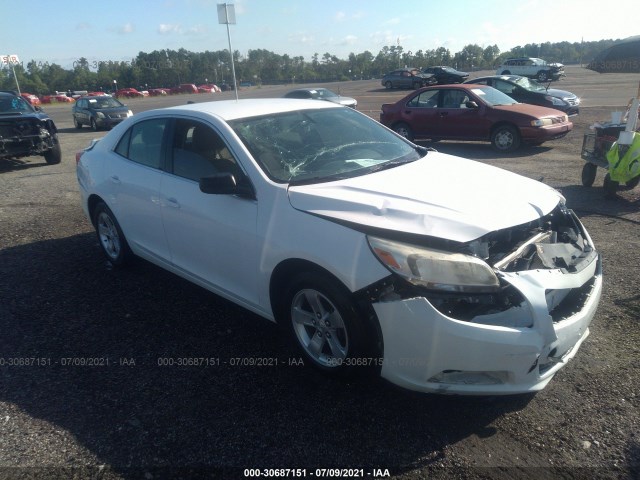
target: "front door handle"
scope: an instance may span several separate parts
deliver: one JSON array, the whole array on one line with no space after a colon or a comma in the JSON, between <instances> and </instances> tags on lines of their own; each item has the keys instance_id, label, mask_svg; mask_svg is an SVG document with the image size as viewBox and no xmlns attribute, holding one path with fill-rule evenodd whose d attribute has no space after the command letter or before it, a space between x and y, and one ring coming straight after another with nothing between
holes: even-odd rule
<instances>
[{"instance_id":1,"label":"front door handle","mask_svg":"<svg viewBox=\"0 0 640 480\"><path fill-rule=\"evenodd\" d=\"M175 198L171 197L172 198L168 198L167 201L166 205L173 208L180 208L180 204L179 203Z\"/></svg>"},{"instance_id":2,"label":"front door handle","mask_svg":"<svg viewBox=\"0 0 640 480\"><path fill-rule=\"evenodd\" d=\"M116 175L114 175L110 177L110 179L111 181L116 184L120 184L121 182L118 176Z\"/></svg>"}]
</instances>

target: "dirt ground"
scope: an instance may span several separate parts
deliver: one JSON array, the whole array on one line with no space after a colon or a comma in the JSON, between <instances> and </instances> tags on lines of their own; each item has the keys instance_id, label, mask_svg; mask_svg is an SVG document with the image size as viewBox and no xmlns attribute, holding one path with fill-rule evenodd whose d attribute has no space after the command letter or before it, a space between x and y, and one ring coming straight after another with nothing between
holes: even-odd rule
<instances>
[{"instance_id":1,"label":"dirt ground","mask_svg":"<svg viewBox=\"0 0 640 480\"><path fill-rule=\"evenodd\" d=\"M572 133L563 139L500 157L484 142L439 142L436 149L494 165L540 180L560 190L582 219L603 257L605 281L603 297L589 336L572 362L557 374L545 390L533 396L463 398L411 393L379 379L333 380L289 361L295 358L275 326L230 303L143 261L125 271L113 271L101 256L94 233L81 210L75 176L75 152L106 132L73 129L69 105L45 108L59 127L64 161L50 167L39 157L0 163L0 479L7 478L246 478L246 468L306 469L297 476L315 477L343 473L325 469L350 468L353 477L382 478L387 468L392 478L495 478L500 479L637 478L640 473L640 260L640 188L619 192L615 199L604 199L601 169L592 189L581 186L581 143L590 125L625 107L638 90L638 75L602 75L569 66L566 78L554 85L580 95L583 102ZM381 104L402 98L408 91L385 91L376 79L326 85L359 100L359 109L377 119ZM205 100L203 95L137 99L128 102L135 112L166 105ZM164 358L219 358L205 366L163 366ZM287 86L242 89L240 97L281 96ZM241 358L277 358L277 367L242 366ZM233 98L229 92L211 98ZM262 471L274 477L283 471Z\"/></svg>"}]
</instances>

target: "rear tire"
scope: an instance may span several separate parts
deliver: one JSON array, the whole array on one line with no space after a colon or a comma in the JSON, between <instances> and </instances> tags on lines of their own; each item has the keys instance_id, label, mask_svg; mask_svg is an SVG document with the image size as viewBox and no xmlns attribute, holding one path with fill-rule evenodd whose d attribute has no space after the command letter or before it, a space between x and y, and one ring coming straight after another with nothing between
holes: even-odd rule
<instances>
[{"instance_id":1,"label":"rear tire","mask_svg":"<svg viewBox=\"0 0 640 480\"><path fill-rule=\"evenodd\" d=\"M77 120L78 119L74 117L74 125L76 129L80 129L82 128L82 124Z\"/></svg>"},{"instance_id":2,"label":"rear tire","mask_svg":"<svg viewBox=\"0 0 640 480\"><path fill-rule=\"evenodd\" d=\"M582 173L582 185L586 187L591 187L595 180L597 172L597 165L592 163L588 162L583 166Z\"/></svg>"},{"instance_id":3,"label":"rear tire","mask_svg":"<svg viewBox=\"0 0 640 480\"><path fill-rule=\"evenodd\" d=\"M91 128L93 131L97 131L98 129L97 123L96 122L94 118L91 118L90 124Z\"/></svg>"},{"instance_id":4,"label":"rear tire","mask_svg":"<svg viewBox=\"0 0 640 480\"><path fill-rule=\"evenodd\" d=\"M93 213L93 221L100 246L102 251L110 263L119 267L124 265L130 261L132 254L125 237L113 213L104 202L100 202L96 207Z\"/></svg>"}]
</instances>

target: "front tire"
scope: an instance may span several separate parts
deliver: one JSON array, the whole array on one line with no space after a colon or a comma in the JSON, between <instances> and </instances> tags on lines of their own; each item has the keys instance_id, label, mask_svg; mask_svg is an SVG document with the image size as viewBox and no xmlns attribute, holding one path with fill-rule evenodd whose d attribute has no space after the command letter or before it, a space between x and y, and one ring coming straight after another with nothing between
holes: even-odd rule
<instances>
[{"instance_id":1,"label":"front tire","mask_svg":"<svg viewBox=\"0 0 640 480\"><path fill-rule=\"evenodd\" d=\"M52 148L48 151L44 153L44 157L47 164L52 165L61 163L62 154L61 156L61 148L57 138L57 136L54 140L54 144Z\"/></svg>"},{"instance_id":2,"label":"front tire","mask_svg":"<svg viewBox=\"0 0 640 480\"><path fill-rule=\"evenodd\" d=\"M605 194L605 198L611 199L616 197L616 193L618 188L618 182L612 180L609 173L607 173L604 179L603 186L604 192Z\"/></svg>"},{"instance_id":3,"label":"front tire","mask_svg":"<svg viewBox=\"0 0 640 480\"><path fill-rule=\"evenodd\" d=\"M394 126L394 131L410 141L414 141L414 135L411 129L407 124L403 123L399 123Z\"/></svg>"},{"instance_id":4,"label":"front tire","mask_svg":"<svg viewBox=\"0 0 640 480\"><path fill-rule=\"evenodd\" d=\"M96 206L93 216L93 221L100 246L104 254L112 265L119 266L123 266L129 261L132 255L125 237L113 213L105 203L101 202Z\"/></svg>"},{"instance_id":5,"label":"front tire","mask_svg":"<svg viewBox=\"0 0 640 480\"><path fill-rule=\"evenodd\" d=\"M547 72L543 71L539 71L537 75L537 80L540 82L546 82L548 79L549 78Z\"/></svg>"},{"instance_id":6,"label":"front tire","mask_svg":"<svg viewBox=\"0 0 640 480\"><path fill-rule=\"evenodd\" d=\"M283 317L288 333L292 341L311 365L331 375L343 375L353 373L356 368L371 366L371 362L365 361L374 357L373 339L375 335L373 329L368 329L352 300L350 292L334 278L322 272L305 272L296 274L285 291Z\"/></svg>"},{"instance_id":7,"label":"front tire","mask_svg":"<svg viewBox=\"0 0 640 480\"><path fill-rule=\"evenodd\" d=\"M391 90L393 86L392 82L391 81L387 81L386 83L385 81L385 87L387 90Z\"/></svg>"},{"instance_id":8,"label":"front tire","mask_svg":"<svg viewBox=\"0 0 640 480\"><path fill-rule=\"evenodd\" d=\"M96 122L94 118L91 118L90 124L91 128L94 132L98 130L98 127Z\"/></svg>"},{"instance_id":9,"label":"front tire","mask_svg":"<svg viewBox=\"0 0 640 480\"><path fill-rule=\"evenodd\" d=\"M589 162L588 162L583 166L581 178L582 185L586 187L591 187L595 180L597 172L597 165Z\"/></svg>"},{"instance_id":10,"label":"front tire","mask_svg":"<svg viewBox=\"0 0 640 480\"><path fill-rule=\"evenodd\" d=\"M74 117L74 125L76 129L80 129L82 128L82 124L78 121L76 117Z\"/></svg>"},{"instance_id":11,"label":"front tire","mask_svg":"<svg viewBox=\"0 0 640 480\"><path fill-rule=\"evenodd\" d=\"M511 152L519 148L521 140L519 132L515 127L508 125L501 125L494 130L491 136L491 142L494 149L504 153Z\"/></svg>"}]
</instances>

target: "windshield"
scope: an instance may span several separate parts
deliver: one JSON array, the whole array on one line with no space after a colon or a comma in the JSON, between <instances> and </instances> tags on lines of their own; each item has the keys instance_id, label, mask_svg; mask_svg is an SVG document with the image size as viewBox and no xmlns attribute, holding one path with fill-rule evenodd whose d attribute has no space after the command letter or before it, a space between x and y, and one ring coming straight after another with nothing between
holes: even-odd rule
<instances>
[{"instance_id":1,"label":"windshield","mask_svg":"<svg viewBox=\"0 0 640 480\"><path fill-rule=\"evenodd\" d=\"M15 113L33 113L35 110L31 107L27 101L20 97L8 96L4 96L0 98L0 113L10 114Z\"/></svg>"},{"instance_id":2,"label":"windshield","mask_svg":"<svg viewBox=\"0 0 640 480\"><path fill-rule=\"evenodd\" d=\"M317 98L324 99L327 98L337 97L339 96L332 91L327 89L322 88L320 89L316 89L317 95L318 96L313 98Z\"/></svg>"},{"instance_id":3,"label":"windshield","mask_svg":"<svg viewBox=\"0 0 640 480\"><path fill-rule=\"evenodd\" d=\"M89 99L89 104L91 108L98 109L102 109L118 107L123 107L124 105L120 102L112 97L103 96L105 98L93 98Z\"/></svg>"},{"instance_id":4,"label":"windshield","mask_svg":"<svg viewBox=\"0 0 640 480\"><path fill-rule=\"evenodd\" d=\"M518 103L515 100L504 93L492 87L485 87L481 88L477 87L472 89L473 93L477 95L486 103L491 106L510 105Z\"/></svg>"},{"instance_id":5,"label":"windshield","mask_svg":"<svg viewBox=\"0 0 640 480\"><path fill-rule=\"evenodd\" d=\"M529 78L525 77L519 77L513 81L523 88L530 91L545 91L546 89L545 87L534 80L530 80Z\"/></svg>"},{"instance_id":6,"label":"windshield","mask_svg":"<svg viewBox=\"0 0 640 480\"><path fill-rule=\"evenodd\" d=\"M313 183L357 176L418 159L420 155L415 147L373 120L349 108L328 108L297 111L236 120L228 122L267 175L277 182Z\"/></svg>"}]
</instances>

